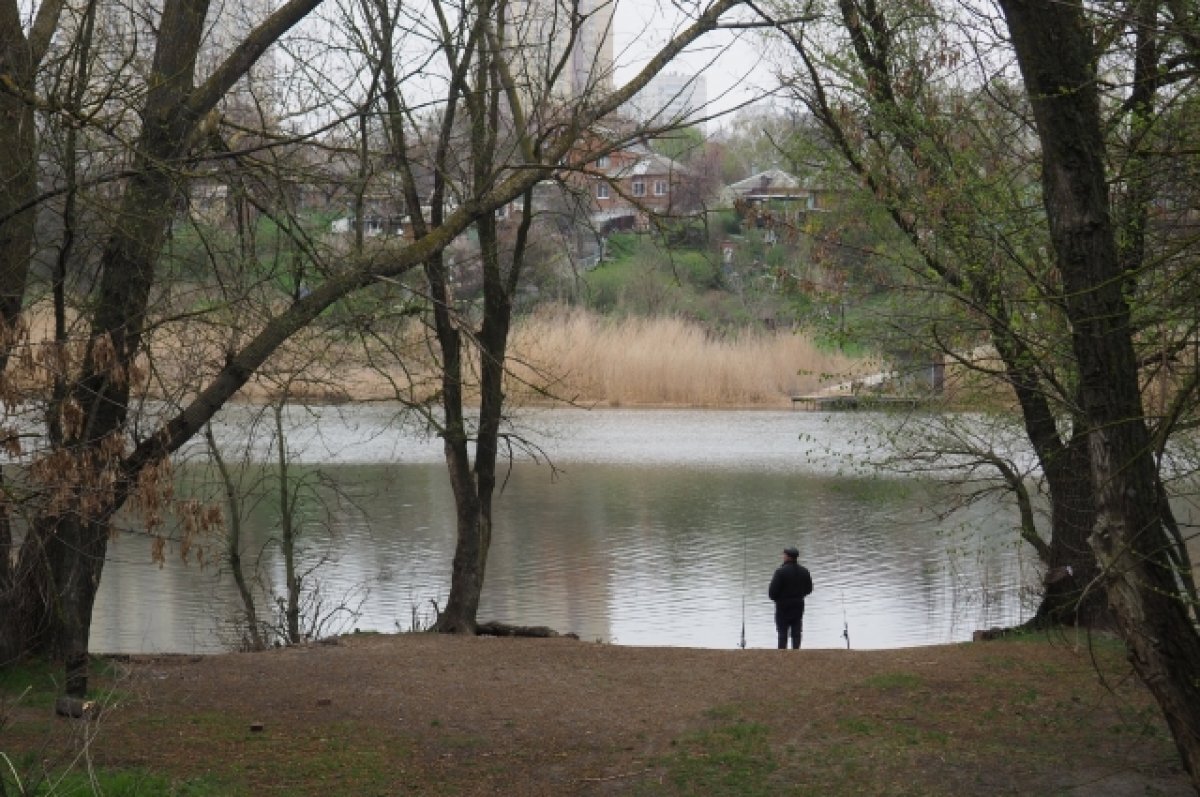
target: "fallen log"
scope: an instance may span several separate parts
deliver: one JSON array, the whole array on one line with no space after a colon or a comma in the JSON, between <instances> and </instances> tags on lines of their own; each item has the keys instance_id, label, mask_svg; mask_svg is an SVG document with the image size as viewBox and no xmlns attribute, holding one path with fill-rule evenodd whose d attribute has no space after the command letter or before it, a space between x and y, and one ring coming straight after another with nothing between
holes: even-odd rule
<instances>
[{"instance_id":1,"label":"fallen log","mask_svg":"<svg viewBox=\"0 0 1200 797\"><path fill-rule=\"evenodd\" d=\"M547 638L564 637L578 640L578 635L571 633L562 634L546 626L520 626L493 621L477 624L476 634L486 636Z\"/></svg>"},{"instance_id":2,"label":"fallen log","mask_svg":"<svg viewBox=\"0 0 1200 797\"><path fill-rule=\"evenodd\" d=\"M1011 629L997 627L993 627L988 629L979 629L974 631L972 637L972 642L989 641L1001 639L1015 632Z\"/></svg>"}]
</instances>

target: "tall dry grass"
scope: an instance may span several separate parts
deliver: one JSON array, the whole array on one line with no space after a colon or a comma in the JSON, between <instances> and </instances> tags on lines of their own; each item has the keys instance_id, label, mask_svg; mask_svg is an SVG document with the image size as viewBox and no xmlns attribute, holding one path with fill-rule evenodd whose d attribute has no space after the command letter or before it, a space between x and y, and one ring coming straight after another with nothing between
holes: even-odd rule
<instances>
[{"instance_id":1,"label":"tall dry grass","mask_svg":"<svg viewBox=\"0 0 1200 797\"><path fill-rule=\"evenodd\" d=\"M510 347L514 379L510 379L509 394L528 401L544 385L554 397L615 405L742 406L785 406L792 395L812 393L832 384L848 380L851 374L864 368L863 362L819 350L807 337L788 331L744 331L734 336L716 337L695 323L677 317L610 319L578 308L548 307L516 324Z\"/></svg>"}]
</instances>

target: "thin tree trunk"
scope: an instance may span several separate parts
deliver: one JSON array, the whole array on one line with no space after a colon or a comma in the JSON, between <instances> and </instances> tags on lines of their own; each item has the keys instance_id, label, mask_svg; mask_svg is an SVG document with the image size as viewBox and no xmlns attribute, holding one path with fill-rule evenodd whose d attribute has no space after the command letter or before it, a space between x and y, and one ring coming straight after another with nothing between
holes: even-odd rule
<instances>
[{"instance_id":1,"label":"thin tree trunk","mask_svg":"<svg viewBox=\"0 0 1200 797\"><path fill-rule=\"evenodd\" d=\"M285 615L285 626L290 644L298 644L302 641L300 625L300 597L301 585L296 568L297 533L295 525L295 509L292 501L287 446L283 420L283 416L287 394L285 390L284 397L273 406L276 434L281 545L281 552L284 561L286 598Z\"/></svg>"},{"instance_id":2,"label":"thin tree trunk","mask_svg":"<svg viewBox=\"0 0 1200 797\"><path fill-rule=\"evenodd\" d=\"M228 523L226 531L226 557L244 609L246 627L252 649L261 650L265 648L263 640L254 597L245 575L241 552L242 528L242 517L241 506L235 484L214 437L210 425L205 426L205 436L210 454L217 468L225 493L227 519Z\"/></svg>"},{"instance_id":3,"label":"thin tree trunk","mask_svg":"<svg viewBox=\"0 0 1200 797\"><path fill-rule=\"evenodd\" d=\"M445 416L442 431L444 453L455 503L457 539L451 574L451 587L446 606L439 615L436 629L443 632L474 634L483 576L479 499L472 475L468 443L469 437L463 410L463 351L462 334L456 327L450 309L450 297L444 260L439 256L427 263L426 272L432 298L435 329L442 357L442 405Z\"/></svg>"}]
</instances>

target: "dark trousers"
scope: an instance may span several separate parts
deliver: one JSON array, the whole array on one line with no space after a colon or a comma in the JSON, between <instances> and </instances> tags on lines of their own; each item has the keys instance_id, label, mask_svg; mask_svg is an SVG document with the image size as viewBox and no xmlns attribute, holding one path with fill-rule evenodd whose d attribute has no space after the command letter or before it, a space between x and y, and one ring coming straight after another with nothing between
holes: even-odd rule
<instances>
[{"instance_id":1,"label":"dark trousers","mask_svg":"<svg viewBox=\"0 0 1200 797\"><path fill-rule=\"evenodd\" d=\"M791 638L791 647L798 650L801 644L803 615L792 617L782 617L777 615L775 619L778 637L778 649L786 649L789 633Z\"/></svg>"}]
</instances>

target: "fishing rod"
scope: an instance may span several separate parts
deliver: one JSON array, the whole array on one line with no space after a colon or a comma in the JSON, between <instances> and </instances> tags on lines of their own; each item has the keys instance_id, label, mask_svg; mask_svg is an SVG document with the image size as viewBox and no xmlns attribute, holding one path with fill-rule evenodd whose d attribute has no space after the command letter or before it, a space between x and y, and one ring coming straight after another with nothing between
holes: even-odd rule
<instances>
[{"instance_id":1,"label":"fishing rod","mask_svg":"<svg viewBox=\"0 0 1200 797\"><path fill-rule=\"evenodd\" d=\"M741 595L742 611L742 616L741 635L739 644L739 648L744 650L746 647L746 611L745 607L746 599L747 571L747 546L745 529L743 526L743 575Z\"/></svg>"},{"instance_id":2,"label":"fishing rod","mask_svg":"<svg viewBox=\"0 0 1200 797\"><path fill-rule=\"evenodd\" d=\"M845 580L840 553L839 536L835 529L834 534L835 559L836 558L839 580L839 588L840 600L843 617L843 633L842 635L845 640L847 650L851 648L848 626L848 615L847 615L844 591Z\"/></svg>"}]
</instances>

